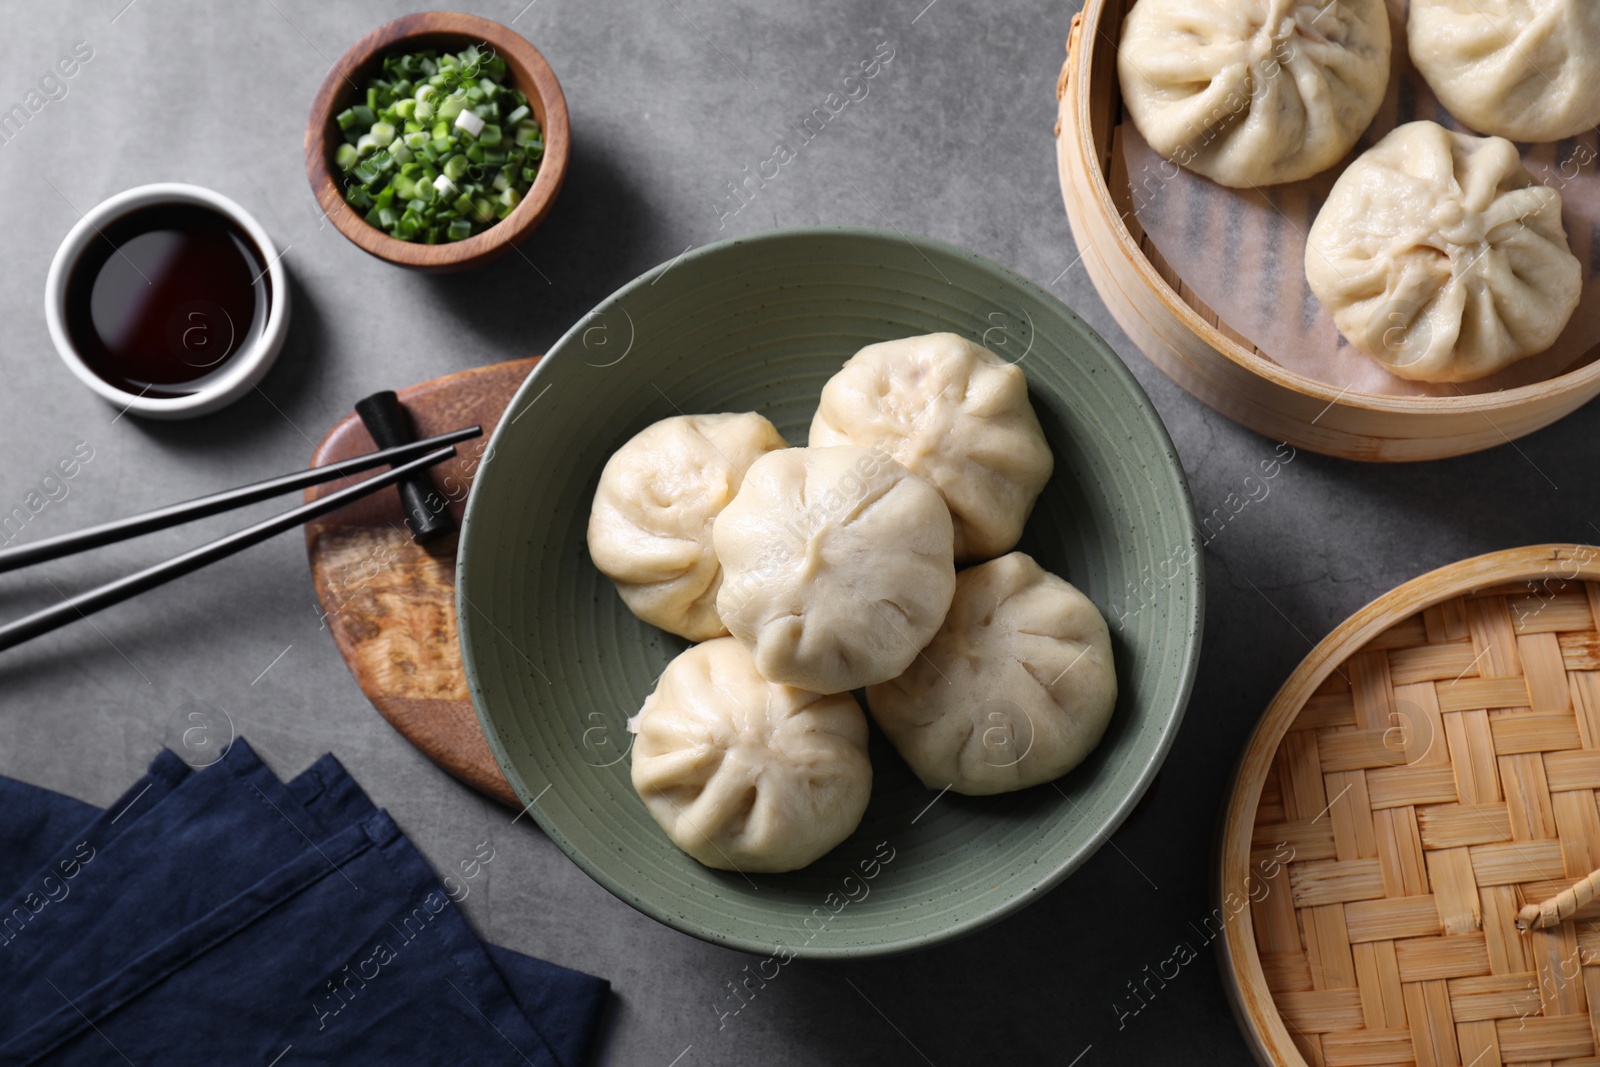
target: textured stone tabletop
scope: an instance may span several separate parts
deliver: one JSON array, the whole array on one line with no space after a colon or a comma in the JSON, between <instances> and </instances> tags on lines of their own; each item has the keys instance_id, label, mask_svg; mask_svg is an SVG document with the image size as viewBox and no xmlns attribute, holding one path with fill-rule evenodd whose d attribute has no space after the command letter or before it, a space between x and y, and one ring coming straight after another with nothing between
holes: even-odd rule
<instances>
[{"instance_id":1,"label":"textured stone tabletop","mask_svg":"<svg viewBox=\"0 0 1600 1067\"><path fill-rule=\"evenodd\" d=\"M417 277L367 257L321 219L302 170L301 140L308 104L335 56L366 31L414 6L398 2L89 0L67 4L12 4L0 44L0 110L22 102L80 41L93 53L0 146L0 513L10 513L74 449L92 456L27 524L28 540L294 468L359 396L465 368L542 351L595 303L641 271L704 243L781 226L837 223L899 228L971 247L1047 287L1097 328L1134 370L1175 439L1202 515L1220 507L1276 446L1206 409L1158 373L1111 321L1078 261L1056 182L1053 91L1074 4L1016 0L744 0L508 0L465 8L516 27L546 55L567 93L575 144L567 184L547 222L516 255L464 277ZM1518 544L1600 539L1600 411L1591 405L1556 427L1481 455L1421 466L1373 467L1299 453L1262 498L1230 518L1206 547L1207 631L1197 687L1176 746L1147 801L1080 872L1026 910L970 938L907 958L834 965L793 962L736 1014L728 988L752 959L690 939L636 913L589 880L537 831L438 772L384 723L362 697L320 625L301 538L291 534L0 657L0 772L106 805L195 712L221 710L283 776L332 750L442 871L493 848L462 906L484 938L610 978L618 995L601 1062L649 1067L764 1064L1246 1064L1205 933L1214 824L1239 751L1274 690L1313 643L1357 607L1400 582L1458 558ZM80 213L115 191L163 179L210 185L248 207L284 249L295 301L288 350L259 390L219 416L168 425L123 416L78 384L53 353L40 307L49 257ZM12 618L243 524L235 514L0 578L0 611ZM881 73L745 203L729 190L877 50ZM1195 958L1139 1000L1129 993L1183 944Z\"/></svg>"}]
</instances>

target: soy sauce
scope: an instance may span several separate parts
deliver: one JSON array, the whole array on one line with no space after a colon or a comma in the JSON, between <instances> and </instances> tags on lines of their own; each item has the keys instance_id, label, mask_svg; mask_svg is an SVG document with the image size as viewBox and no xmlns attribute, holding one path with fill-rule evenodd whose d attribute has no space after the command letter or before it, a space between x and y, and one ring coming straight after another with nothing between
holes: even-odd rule
<instances>
[{"instance_id":1,"label":"soy sauce","mask_svg":"<svg viewBox=\"0 0 1600 1067\"><path fill-rule=\"evenodd\" d=\"M95 374L118 388L148 397L179 397L193 394L223 373L230 358L250 348L264 330L271 304L271 285L260 249L231 219L202 205L177 203L138 209L106 225L81 254L66 283L66 328L75 347Z\"/></svg>"}]
</instances>

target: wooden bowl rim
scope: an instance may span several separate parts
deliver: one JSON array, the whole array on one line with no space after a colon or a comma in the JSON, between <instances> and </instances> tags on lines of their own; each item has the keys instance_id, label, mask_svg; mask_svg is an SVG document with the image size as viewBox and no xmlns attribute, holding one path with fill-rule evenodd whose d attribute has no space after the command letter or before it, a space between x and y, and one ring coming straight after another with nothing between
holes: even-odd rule
<instances>
[{"instance_id":1,"label":"wooden bowl rim","mask_svg":"<svg viewBox=\"0 0 1600 1067\"><path fill-rule=\"evenodd\" d=\"M1229 885L1242 885L1249 870L1251 839L1261 791L1278 747L1308 700L1335 669L1387 630L1425 609L1481 589L1517 581L1550 577L1553 564L1570 564L1573 573L1561 572L1562 580L1600 582L1600 552L1583 545L1556 543L1505 549L1449 564L1407 581L1360 608L1315 645L1278 690L1249 739L1236 768L1223 816L1212 891L1217 902L1227 899ZM1218 960L1225 986L1242 1030L1262 1061L1305 1067L1305 1061L1292 1041L1268 988L1255 941L1250 907L1231 914L1223 907L1223 932Z\"/></svg>"},{"instance_id":2,"label":"wooden bowl rim","mask_svg":"<svg viewBox=\"0 0 1600 1067\"><path fill-rule=\"evenodd\" d=\"M458 12L421 12L399 17L376 28L348 47L328 72L314 98L304 139L305 159L309 181L322 210L337 229L364 251L390 263L428 271L460 270L496 259L534 230L547 214L564 180L570 152L570 130L564 92L543 54L517 32L492 20ZM412 39L439 36L459 37L484 42L529 73L529 85L515 78L515 86L544 108L545 153L532 187L511 214L486 230L463 241L429 245L399 240L371 225L347 203L332 177L329 128L333 120L333 103L347 70L352 70Z\"/></svg>"},{"instance_id":3,"label":"wooden bowl rim","mask_svg":"<svg viewBox=\"0 0 1600 1067\"><path fill-rule=\"evenodd\" d=\"M1100 34L1108 0L1088 0L1082 11L1074 16L1067 42L1067 55L1058 82L1058 139L1072 132L1096 199L1117 233L1120 248L1144 282L1209 347L1237 365L1284 388L1341 406L1394 414L1439 413L1441 409L1485 414L1516 409L1528 402L1582 392L1600 383L1600 359L1544 381L1496 392L1439 397L1425 396L1391 396L1339 390L1324 382L1298 374L1239 345L1209 323L1162 278L1134 240L1122 217L1112 207L1111 191L1099 165L1092 139L1093 128L1088 90L1094 51L1080 47L1085 34ZM1063 167L1058 169L1058 179L1065 188L1071 180ZM1120 91L1115 73L1109 82Z\"/></svg>"}]
</instances>

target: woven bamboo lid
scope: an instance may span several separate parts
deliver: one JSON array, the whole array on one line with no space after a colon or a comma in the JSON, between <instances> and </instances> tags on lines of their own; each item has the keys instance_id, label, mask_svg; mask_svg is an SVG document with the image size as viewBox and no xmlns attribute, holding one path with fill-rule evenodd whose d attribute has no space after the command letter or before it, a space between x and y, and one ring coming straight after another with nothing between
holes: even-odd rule
<instances>
[{"instance_id":1,"label":"woven bamboo lid","mask_svg":"<svg viewBox=\"0 0 1600 1067\"><path fill-rule=\"evenodd\" d=\"M1219 917L1224 933L1223 971L1243 1026L1263 1063L1342 1065L1600 1064L1600 903L1549 929L1520 932L1515 921L1523 905L1549 900L1600 865L1600 548L1558 545L1509 550L1455 564L1405 584L1355 614L1314 649L1276 696L1246 750L1228 807L1221 846Z\"/></svg>"}]
</instances>

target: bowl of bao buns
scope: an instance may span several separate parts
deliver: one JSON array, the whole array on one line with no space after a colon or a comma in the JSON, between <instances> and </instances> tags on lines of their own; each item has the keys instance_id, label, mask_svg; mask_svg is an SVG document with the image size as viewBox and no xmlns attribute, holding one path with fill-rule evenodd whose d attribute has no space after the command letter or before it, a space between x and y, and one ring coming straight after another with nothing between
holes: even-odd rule
<instances>
[{"instance_id":1,"label":"bowl of bao buns","mask_svg":"<svg viewBox=\"0 0 1600 1067\"><path fill-rule=\"evenodd\" d=\"M972 253L930 240L859 228L806 228L710 245L645 274L602 303L556 343L512 401L488 445L463 521L458 567L460 635L471 694L491 749L533 819L585 871L627 903L683 932L780 960L894 953L970 932L1027 904L1083 863L1132 810L1170 747L1189 693L1200 639L1201 558L1182 469L1148 400L1117 357L1074 314L1037 286Z\"/></svg>"}]
</instances>

